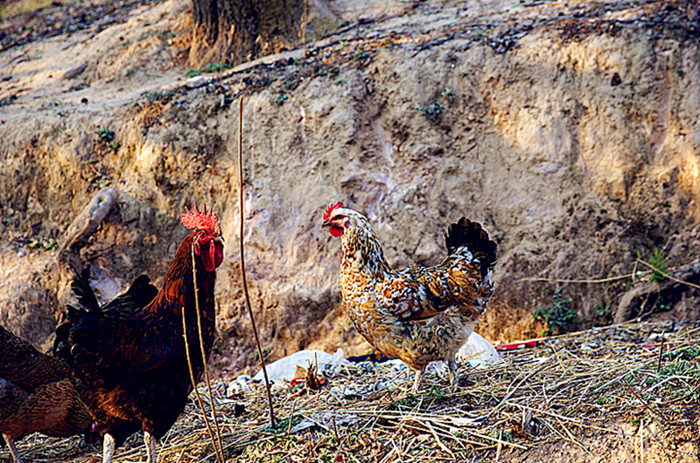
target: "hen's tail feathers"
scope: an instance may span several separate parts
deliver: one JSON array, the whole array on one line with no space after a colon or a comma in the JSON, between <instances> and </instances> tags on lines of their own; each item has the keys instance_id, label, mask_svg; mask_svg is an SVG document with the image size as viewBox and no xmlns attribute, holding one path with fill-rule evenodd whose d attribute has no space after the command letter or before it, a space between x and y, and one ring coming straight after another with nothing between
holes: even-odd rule
<instances>
[{"instance_id":1,"label":"hen's tail feathers","mask_svg":"<svg viewBox=\"0 0 700 463\"><path fill-rule=\"evenodd\" d=\"M479 262L481 276L485 277L490 269L492 269L496 262L496 254L497 246L495 242L490 239L487 233L480 224L463 217L457 223L450 225L445 236L446 245L449 254L454 253L459 247L466 247Z\"/></svg>"},{"instance_id":2,"label":"hen's tail feathers","mask_svg":"<svg viewBox=\"0 0 700 463\"><path fill-rule=\"evenodd\" d=\"M55 338L53 348L53 355L66 361L72 367L88 361L93 361L93 353L99 351L104 341L101 337L101 322L104 318L100 310L87 310L81 306L77 307L66 305L65 310L62 314L55 332Z\"/></svg>"},{"instance_id":3,"label":"hen's tail feathers","mask_svg":"<svg viewBox=\"0 0 700 463\"><path fill-rule=\"evenodd\" d=\"M80 310L68 305L61 314L55 331L55 337L51 354L70 363L71 361L69 337L73 325L71 320Z\"/></svg>"}]
</instances>

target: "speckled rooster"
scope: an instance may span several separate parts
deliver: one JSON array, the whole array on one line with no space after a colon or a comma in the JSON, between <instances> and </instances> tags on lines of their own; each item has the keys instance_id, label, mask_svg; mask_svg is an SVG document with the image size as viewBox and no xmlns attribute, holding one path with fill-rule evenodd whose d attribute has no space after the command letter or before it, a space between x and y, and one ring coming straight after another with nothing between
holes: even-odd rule
<instances>
[{"instance_id":1,"label":"speckled rooster","mask_svg":"<svg viewBox=\"0 0 700 463\"><path fill-rule=\"evenodd\" d=\"M419 390L425 367L431 362L441 360L448 363L453 388L457 381L455 355L470 335L478 318L485 310L492 293L492 269L496 260L496 245L479 224L464 218L449 227L446 236L447 257L438 265L431 267L412 266L403 270L393 270L385 260L381 246L367 218L339 202L329 206L323 216L323 227L328 227L331 235L342 239L342 256L340 279L343 298L353 324L374 348L391 358L399 358L416 371L413 393Z\"/></svg>"},{"instance_id":2,"label":"speckled rooster","mask_svg":"<svg viewBox=\"0 0 700 463\"><path fill-rule=\"evenodd\" d=\"M94 297L82 295L82 301L93 301L80 309L68 307L67 319L57 330L57 346L65 346L58 350L75 370L80 395L103 428L104 438L103 463L111 462L115 448L134 432L143 429L149 463L156 463L156 442L167 432L184 409L188 396L193 388L188 368L183 327L183 310L186 319L189 348L195 378L200 379L204 370L199 344L197 307L201 314L203 344L206 358L211 352L215 331L214 289L217 269L223 258L223 242L217 217L209 211L200 212L195 205L194 210L181 215L182 224L192 231L181 243L166 274L162 288L151 302L147 280L134 282L145 291L142 297L123 297L99 308ZM193 265L196 270L196 288L193 279Z\"/></svg>"}]
</instances>

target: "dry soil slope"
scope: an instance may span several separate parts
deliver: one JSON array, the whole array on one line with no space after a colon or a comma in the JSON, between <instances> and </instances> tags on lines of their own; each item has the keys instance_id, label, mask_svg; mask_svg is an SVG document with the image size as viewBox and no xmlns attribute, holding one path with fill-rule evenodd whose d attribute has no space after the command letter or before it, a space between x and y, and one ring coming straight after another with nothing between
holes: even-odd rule
<instances>
[{"instance_id":1,"label":"dry soil slope","mask_svg":"<svg viewBox=\"0 0 700 463\"><path fill-rule=\"evenodd\" d=\"M179 58L187 44L189 17L186 2L172 0L132 11L124 23L32 43L0 52L0 66L11 79L0 82L0 98L16 96L0 109L0 197L5 233L13 241L3 245L4 268L11 268L0 285L5 321L24 320L17 329L40 343L48 334L57 302L18 308L23 292L34 290L50 298L66 292L50 251L30 250L26 243L57 238L95 191L108 183L124 192L125 205L143 204L149 220L113 216L81 255L121 288L142 270L160 278L179 231L167 232L184 206L196 201L209 203L220 215L227 244L226 260L219 273L220 326L224 335L221 368L234 372L244 365L251 346L238 275L236 150L238 115L232 101L245 94L244 127L247 264L265 341L273 340L273 357L307 346L361 350L365 348L343 315L338 285L339 243L318 227L324 205L340 199L368 215L385 247L386 258L395 266L437 262L444 253L442 231L462 214L481 222L500 244L496 299L479 330L494 340L536 335L530 315L533 308L548 302L558 286L571 298L583 326L609 322L625 283L607 285L522 282L523 277L598 278L630 271L638 251L646 257L657 247L673 265L681 265L698 256L700 208L700 58L698 29L670 2L551 2L535 5L510 1L400 4L321 42L218 74L206 73L189 82ZM679 295L670 308L675 318L693 315L692 293ZM330 2L340 15L353 13L339 2ZM118 146L99 136L113 129ZM35 319L45 320L39 331L30 333Z\"/></svg>"}]
</instances>

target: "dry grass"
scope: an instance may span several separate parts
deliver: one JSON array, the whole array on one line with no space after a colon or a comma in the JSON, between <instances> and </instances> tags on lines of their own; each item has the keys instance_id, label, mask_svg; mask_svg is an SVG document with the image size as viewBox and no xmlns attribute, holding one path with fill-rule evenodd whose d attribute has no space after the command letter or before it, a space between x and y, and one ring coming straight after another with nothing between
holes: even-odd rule
<instances>
[{"instance_id":1,"label":"dry grass","mask_svg":"<svg viewBox=\"0 0 700 463\"><path fill-rule=\"evenodd\" d=\"M700 323L668 322L623 324L550 338L540 347L504 354L505 362L486 369L463 371L460 392L446 393L447 379L430 376L423 393L417 396L406 393L412 383L405 371L389 371L381 365L357 364L329 374L320 390L311 390L303 383L277 390L274 399L279 421L276 430L269 427L264 386L256 385L254 391L237 399L246 409L236 417L236 400L225 398L223 383L216 388L226 460L233 462L421 462L490 460L507 461L541 446L559 442L574 447L592 458L595 451L585 444L592 435L612 440L620 438L619 431L612 423L623 423L637 429L655 424L662 432L663 445L674 442L674 436L698 433L697 405L700 393ZM164 439L158 451L162 462L216 461L199 410L192 404ZM79 439L58 440L35 436L20 443L20 451L29 462L84 461L99 454L99 446L82 451L74 447ZM145 448L139 436L118 451L116 462L145 461ZM290 432L305 418L311 427L301 432Z\"/></svg>"},{"instance_id":2,"label":"dry grass","mask_svg":"<svg viewBox=\"0 0 700 463\"><path fill-rule=\"evenodd\" d=\"M4 20L16 15L35 12L52 4L56 0L18 0L14 1L2 2L6 4L0 6L0 20Z\"/></svg>"}]
</instances>

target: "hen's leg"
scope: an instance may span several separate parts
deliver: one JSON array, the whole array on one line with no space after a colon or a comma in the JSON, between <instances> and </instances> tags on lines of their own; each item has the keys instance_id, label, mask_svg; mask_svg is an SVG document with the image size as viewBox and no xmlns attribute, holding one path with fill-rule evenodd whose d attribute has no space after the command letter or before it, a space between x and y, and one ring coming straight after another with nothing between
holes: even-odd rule
<instances>
[{"instance_id":1,"label":"hen's leg","mask_svg":"<svg viewBox=\"0 0 700 463\"><path fill-rule=\"evenodd\" d=\"M15 445L13 440L8 436L4 434L3 433L3 437L8 446L9 450L12 455L14 459L15 463L23 463L21 458L20 457L17 449Z\"/></svg>"},{"instance_id":2,"label":"hen's leg","mask_svg":"<svg viewBox=\"0 0 700 463\"><path fill-rule=\"evenodd\" d=\"M458 385L459 381L459 377L456 360L454 358L449 361L448 362L450 382L452 392L456 392Z\"/></svg>"},{"instance_id":3,"label":"hen's leg","mask_svg":"<svg viewBox=\"0 0 700 463\"><path fill-rule=\"evenodd\" d=\"M114 454L115 448L115 440L111 434L105 433L103 441L103 463L112 463L112 458Z\"/></svg>"},{"instance_id":4,"label":"hen's leg","mask_svg":"<svg viewBox=\"0 0 700 463\"><path fill-rule=\"evenodd\" d=\"M148 432L144 432L144 438L146 446L147 456L147 463L157 463L157 451L156 453L157 445L157 440Z\"/></svg>"},{"instance_id":5,"label":"hen's leg","mask_svg":"<svg viewBox=\"0 0 700 463\"><path fill-rule=\"evenodd\" d=\"M416 370L415 380L413 386L411 390L412 393L416 394L419 392L424 372L423 369L419 369L421 370Z\"/></svg>"}]
</instances>

